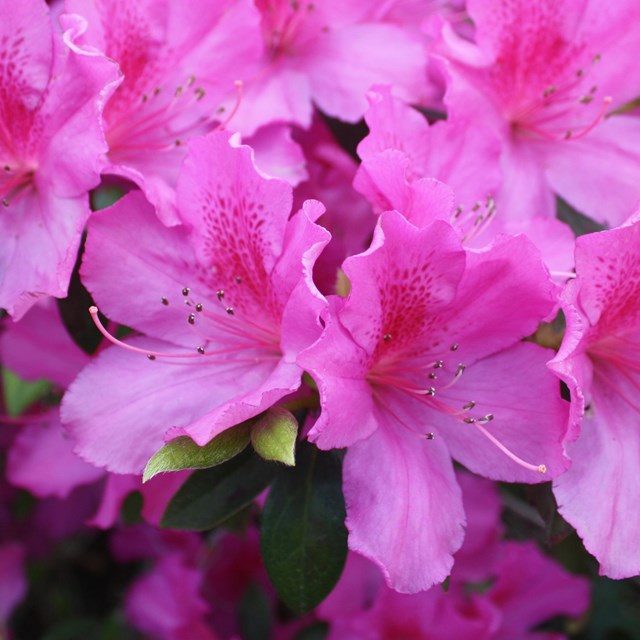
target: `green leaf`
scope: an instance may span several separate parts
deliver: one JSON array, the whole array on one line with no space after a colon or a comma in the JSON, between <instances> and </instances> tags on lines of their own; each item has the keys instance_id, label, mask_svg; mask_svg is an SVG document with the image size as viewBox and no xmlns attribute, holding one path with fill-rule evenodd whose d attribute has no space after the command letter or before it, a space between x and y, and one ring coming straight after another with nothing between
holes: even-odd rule
<instances>
[{"instance_id":1,"label":"green leaf","mask_svg":"<svg viewBox=\"0 0 640 640\"><path fill-rule=\"evenodd\" d=\"M304 628L296 634L294 640L324 640L328 637L329 625L326 623L322 622L318 622Z\"/></svg>"},{"instance_id":2,"label":"green leaf","mask_svg":"<svg viewBox=\"0 0 640 640\"><path fill-rule=\"evenodd\" d=\"M97 211L113 205L124 195L124 191L122 187L114 184L109 184L103 181L103 183L90 192L90 202L92 211Z\"/></svg>"},{"instance_id":3,"label":"green leaf","mask_svg":"<svg viewBox=\"0 0 640 640\"><path fill-rule=\"evenodd\" d=\"M225 520L245 507L268 486L275 474L277 467L255 455L250 449L224 463L212 468L194 472L181 487L169 504L160 525L177 529L201 531L214 528Z\"/></svg>"},{"instance_id":4,"label":"green leaf","mask_svg":"<svg viewBox=\"0 0 640 640\"><path fill-rule=\"evenodd\" d=\"M16 417L23 413L29 406L48 393L51 387L50 383L45 380L40 380L33 382L26 381L7 369L2 369L2 377L3 391L7 412L10 417Z\"/></svg>"},{"instance_id":5,"label":"green leaf","mask_svg":"<svg viewBox=\"0 0 640 640\"><path fill-rule=\"evenodd\" d=\"M234 457L243 451L249 442L249 422L245 422L221 433L207 444L203 446L199 446L190 438L186 436L177 438L169 442L153 455L147 464L143 474L143 482L146 482L159 473L189 469L203 469L216 466Z\"/></svg>"},{"instance_id":6,"label":"green leaf","mask_svg":"<svg viewBox=\"0 0 640 640\"><path fill-rule=\"evenodd\" d=\"M295 466L295 446L298 429L297 419L285 408L276 406L270 409L260 416L251 429L251 442L256 452L264 459L281 462L289 466Z\"/></svg>"},{"instance_id":7,"label":"green leaf","mask_svg":"<svg viewBox=\"0 0 640 640\"><path fill-rule=\"evenodd\" d=\"M281 469L270 491L263 513L261 531L261 548L266 569L279 595L290 608L299 613L308 611L317 605L331 592L342 572L347 555L347 532L344 522L346 513L342 491L340 459L335 452L323 452L308 443L299 447L297 466L292 469Z\"/></svg>"},{"instance_id":8,"label":"green leaf","mask_svg":"<svg viewBox=\"0 0 640 640\"><path fill-rule=\"evenodd\" d=\"M239 626L243 640L263 640L271 637L272 617L270 603L263 589L255 583L251 583L246 590L240 602L238 615L239 619Z\"/></svg>"}]
</instances>

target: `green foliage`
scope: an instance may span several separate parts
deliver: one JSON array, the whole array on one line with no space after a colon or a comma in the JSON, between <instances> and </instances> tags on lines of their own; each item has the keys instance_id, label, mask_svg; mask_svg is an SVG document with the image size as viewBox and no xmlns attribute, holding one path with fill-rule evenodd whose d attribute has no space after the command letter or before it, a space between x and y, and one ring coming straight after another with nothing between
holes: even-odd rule
<instances>
[{"instance_id":1,"label":"green foliage","mask_svg":"<svg viewBox=\"0 0 640 640\"><path fill-rule=\"evenodd\" d=\"M261 528L261 545L264 562L269 575L280 597L293 610L300 613L312 609L328 595L341 575L347 555L347 532L344 522L346 513L341 483L341 464L336 452L323 452L305 442L299 448L297 465L292 469L281 469L271 489L264 509Z\"/></svg>"},{"instance_id":2,"label":"green foliage","mask_svg":"<svg viewBox=\"0 0 640 640\"><path fill-rule=\"evenodd\" d=\"M26 381L7 369L3 368L2 373L3 394L7 412L9 416L14 417L18 416L24 412L29 406L48 393L51 387L50 383L44 380L40 380L33 382Z\"/></svg>"},{"instance_id":3,"label":"green foliage","mask_svg":"<svg viewBox=\"0 0 640 640\"><path fill-rule=\"evenodd\" d=\"M186 436L177 438L169 442L158 451L148 462L143 473L143 482L147 481L159 473L171 471L190 469L204 469L216 466L234 457L243 451L249 443L249 422L245 422L223 432L204 446L199 446L190 438Z\"/></svg>"},{"instance_id":4,"label":"green foliage","mask_svg":"<svg viewBox=\"0 0 640 640\"><path fill-rule=\"evenodd\" d=\"M224 463L214 467L194 472L181 487L169 504L163 518L161 526L185 530L203 531L214 528L225 520L245 507L268 486L275 474L277 467L255 455L252 450L248 450Z\"/></svg>"},{"instance_id":5,"label":"green foliage","mask_svg":"<svg viewBox=\"0 0 640 640\"><path fill-rule=\"evenodd\" d=\"M270 603L264 591L259 585L252 583L246 590L240 603L238 614L242 640L263 640L271 636L272 620Z\"/></svg>"},{"instance_id":6,"label":"green foliage","mask_svg":"<svg viewBox=\"0 0 640 640\"><path fill-rule=\"evenodd\" d=\"M281 462L289 466L295 466L295 447L298 429L297 419L287 410L282 407L275 406L264 413L251 428L251 442L256 452L264 459Z\"/></svg>"}]
</instances>

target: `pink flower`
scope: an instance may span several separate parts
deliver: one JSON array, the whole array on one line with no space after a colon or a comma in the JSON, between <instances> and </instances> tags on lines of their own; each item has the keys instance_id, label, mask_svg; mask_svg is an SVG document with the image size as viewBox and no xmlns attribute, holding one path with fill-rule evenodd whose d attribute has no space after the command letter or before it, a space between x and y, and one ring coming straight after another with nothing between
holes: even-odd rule
<instances>
[{"instance_id":1,"label":"pink flower","mask_svg":"<svg viewBox=\"0 0 640 640\"><path fill-rule=\"evenodd\" d=\"M334 293L340 267L346 256L364 251L371 237L375 222L369 202L351 187L358 165L336 142L327 127L318 116L308 131L298 133L297 138L301 143L307 159L309 178L298 186L294 193L294 208L301 206L306 198L319 198L328 209L317 221L330 231L332 239L317 261L314 271L314 280L323 293Z\"/></svg>"},{"instance_id":2,"label":"pink flower","mask_svg":"<svg viewBox=\"0 0 640 640\"><path fill-rule=\"evenodd\" d=\"M26 594L27 588L27 584L24 567L24 549L22 545L18 543L0 545L0 631L12 612L15 606L19 604Z\"/></svg>"},{"instance_id":3,"label":"pink flower","mask_svg":"<svg viewBox=\"0 0 640 640\"><path fill-rule=\"evenodd\" d=\"M251 75L246 78L244 96L232 124L246 134L250 134L261 125L276 121L284 121L307 128L312 122L313 104L328 115L351 122L357 121L366 109L365 93L372 84L392 81L406 98L419 98L424 81L426 53L417 37L397 25L379 22L371 2L327 0L321 2L278 0L257 0L256 4L262 15L263 57Z\"/></svg>"},{"instance_id":4,"label":"pink flower","mask_svg":"<svg viewBox=\"0 0 640 640\"><path fill-rule=\"evenodd\" d=\"M259 14L248 0L199 1L186 3L152 0L130 3L119 0L66 0L67 19L83 17L89 25L81 40L84 46L101 52L119 64L123 80L105 107L105 132L109 147L108 161L102 172L123 176L138 184L165 222L177 223L175 208L175 188L180 165L186 153L185 142L192 137L210 132L231 116L222 103L237 101L235 81L243 79L250 63L256 60L260 52Z\"/></svg>"},{"instance_id":5,"label":"pink flower","mask_svg":"<svg viewBox=\"0 0 640 640\"><path fill-rule=\"evenodd\" d=\"M597 1L545 0L534 3L522 0L505 3L501 0L468 0L468 10L476 26L476 45L458 37L445 25L438 51L446 58L450 80L446 100L453 117L467 116L478 126L500 134L505 145L501 163L503 171L503 188L498 196L513 216L527 218L534 214L553 216L555 209L554 194L559 195L585 214L616 225L622 222L640 195L637 178L640 167L640 155L635 141L640 134L640 121L636 116L614 114L615 110L636 97L640 76L635 53L640 45L640 32L633 27L640 18L640 5L634 0L625 0L608 7Z\"/></svg>"},{"instance_id":6,"label":"pink flower","mask_svg":"<svg viewBox=\"0 0 640 640\"><path fill-rule=\"evenodd\" d=\"M462 544L464 516L451 456L475 472L494 479L527 482L541 482L545 468L552 478L567 467L561 446L567 413L556 383L546 370L547 353L535 345L521 342L554 307L554 289L535 249L525 237L499 237L488 250L476 253L464 252L454 228L440 220L418 230L395 211L382 214L369 251L346 260L343 268L352 286L348 299L334 299L323 336L298 358L301 365L312 374L320 390L322 413L308 435L320 448L349 447L343 469L350 548L374 560L383 570L390 586L401 592L417 592L445 579L451 569L452 553Z\"/></svg>"},{"instance_id":7,"label":"pink flower","mask_svg":"<svg viewBox=\"0 0 640 640\"><path fill-rule=\"evenodd\" d=\"M329 640L383 640L403 637L419 640L433 638L504 640L540 637L530 630L556 615L578 616L585 612L589 599L589 583L583 578L569 574L554 562L544 556L534 544L501 541L500 503L495 484L461 472L459 476L468 519L465 543L456 555L456 561L447 590L435 587L426 592L413 595L399 594L383 584L376 567L357 554L349 555L344 573L334 591L318 608L319 617L330 622Z\"/></svg>"},{"instance_id":8,"label":"pink flower","mask_svg":"<svg viewBox=\"0 0 640 640\"><path fill-rule=\"evenodd\" d=\"M388 87L376 87L368 94L371 106L365 117L371 132L358 146L358 153L363 160L353 185L370 200L379 211L397 209L416 225L421 226L434 219L446 219L458 229L467 246L485 246L499 233L526 233L541 251L548 267L567 272L573 267L573 235L568 226L555 219L532 214L525 217L513 213L501 195L502 176L499 161L502 145L497 135L478 126L470 119L451 119L430 125L422 114L392 95ZM452 188L450 192L441 182Z\"/></svg>"},{"instance_id":9,"label":"pink flower","mask_svg":"<svg viewBox=\"0 0 640 640\"><path fill-rule=\"evenodd\" d=\"M264 178L256 171L249 147L232 148L225 133L216 133L191 143L178 186L178 209L184 224L168 229L158 222L153 210L140 194L131 194L96 218L90 229L82 272L85 283L110 318L147 334L119 344L125 348L108 348L81 373L63 400L63 419L78 442L77 452L94 463L120 473L140 473L150 456L162 446L164 438L187 434L202 445L222 431L256 415L299 387L302 370L295 362L297 354L316 339L321 331L317 317L326 303L311 281L312 265L330 236L312 221L324 211L318 201L306 201L302 210L291 217L292 188L282 181Z\"/></svg>"},{"instance_id":10,"label":"pink flower","mask_svg":"<svg viewBox=\"0 0 640 640\"><path fill-rule=\"evenodd\" d=\"M640 435L637 430L640 414L640 255L640 217L638 213L619 229L579 237L576 246L576 279L568 284L563 294L563 308L569 325L559 355L549 364L571 388L573 426L576 430L584 413L580 436L567 448L573 462L570 470L556 481L554 488L560 512L576 528L588 551L599 560L601 573L614 578L623 578L640 574L640 550L637 543L637 507L640 496L637 471L640 461Z\"/></svg>"},{"instance_id":11,"label":"pink flower","mask_svg":"<svg viewBox=\"0 0 640 640\"><path fill-rule=\"evenodd\" d=\"M103 471L86 463L73 453L74 442L62 430L58 408L36 407L27 414L14 420L20 425L8 451L6 473L8 481L15 486L27 489L40 498L53 497L66 498L76 487L94 482L104 475ZM45 379L51 381L55 392L62 393L79 372L89 361L89 357L71 340L62 324L56 305L49 298L40 301L27 312L20 322L8 324L0 337L0 356L4 365L24 379L30 381Z\"/></svg>"},{"instance_id":12,"label":"pink flower","mask_svg":"<svg viewBox=\"0 0 640 640\"><path fill-rule=\"evenodd\" d=\"M126 615L134 625L150 637L165 640L179 640L186 638L196 640L216 640L218 636L207 626L205 619L208 607L200 593L202 574L199 568L190 566L182 554L174 553L160 558L152 569L134 582L127 595L126 602Z\"/></svg>"},{"instance_id":13,"label":"pink flower","mask_svg":"<svg viewBox=\"0 0 640 640\"><path fill-rule=\"evenodd\" d=\"M52 28L47 5L43 0L26 0L17 4L3 5L0 16L0 198L0 303L15 319L19 319L40 296L51 295L59 297L65 296L84 224L90 214L88 193L99 181L99 158L106 148L100 118L109 83L115 81L116 69L110 61L75 50L72 32L65 33L64 39Z\"/></svg>"}]
</instances>

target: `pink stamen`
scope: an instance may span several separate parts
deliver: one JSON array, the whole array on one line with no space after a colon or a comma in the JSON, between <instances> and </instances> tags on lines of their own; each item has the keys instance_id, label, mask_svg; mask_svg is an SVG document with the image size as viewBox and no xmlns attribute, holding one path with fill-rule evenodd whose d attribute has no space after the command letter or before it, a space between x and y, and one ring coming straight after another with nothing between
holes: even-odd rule
<instances>
[{"instance_id":1,"label":"pink stamen","mask_svg":"<svg viewBox=\"0 0 640 640\"><path fill-rule=\"evenodd\" d=\"M523 460L511 451L483 427L483 426L476 421L470 424L472 424L501 451L514 462L526 469L546 475L547 469L546 465L542 464L537 465L531 464Z\"/></svg>"}]
</instances>

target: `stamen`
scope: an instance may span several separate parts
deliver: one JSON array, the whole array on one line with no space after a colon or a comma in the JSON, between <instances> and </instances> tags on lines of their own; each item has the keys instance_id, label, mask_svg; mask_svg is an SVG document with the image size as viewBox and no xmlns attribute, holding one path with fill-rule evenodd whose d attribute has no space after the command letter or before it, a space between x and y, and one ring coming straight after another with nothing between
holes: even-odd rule
<instances>
[{"instance_id":1,"label":"stamen","mask_svg":"<svg viewBox=\"0 0 640 640\"><path fill-rule=\"evenodd\" d=\"M534 465L523 460L512 452L481 425L479 421L472 418L468 419L464 421L474 426L493 444L508 457L522 467L541 474L546 474L547 468L545 464Z\"/></svg>"}]
</instances>

